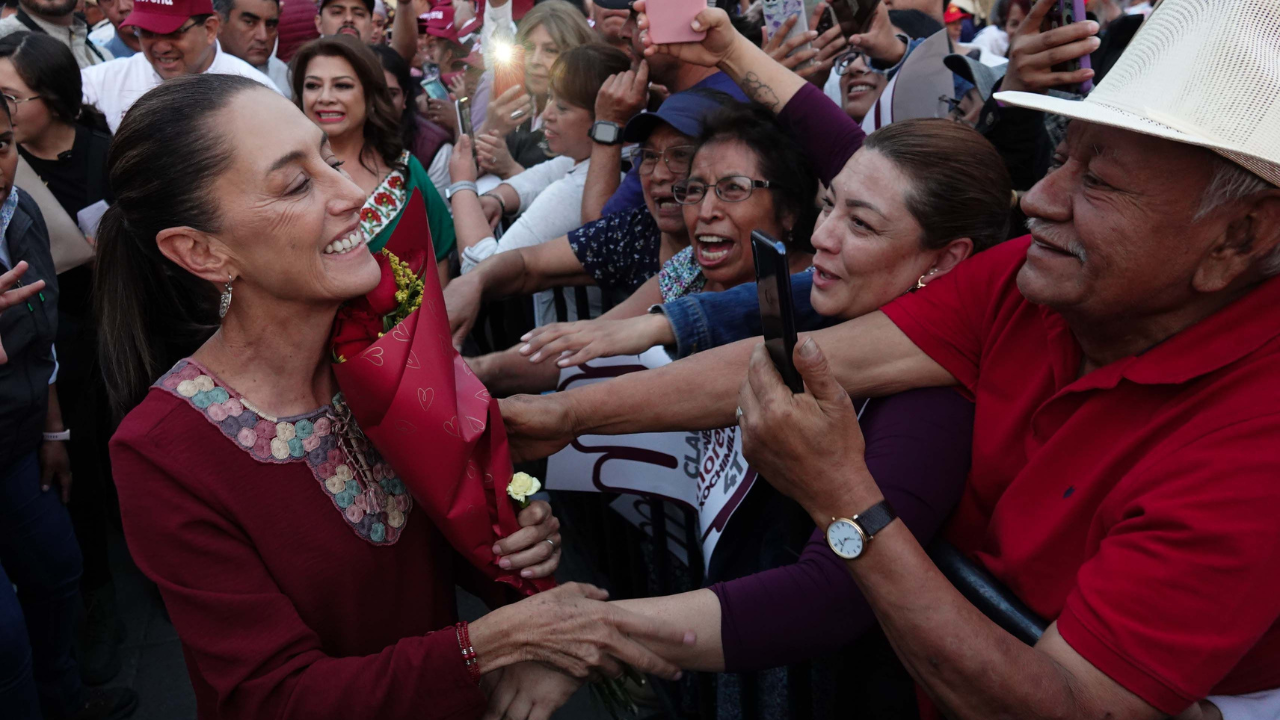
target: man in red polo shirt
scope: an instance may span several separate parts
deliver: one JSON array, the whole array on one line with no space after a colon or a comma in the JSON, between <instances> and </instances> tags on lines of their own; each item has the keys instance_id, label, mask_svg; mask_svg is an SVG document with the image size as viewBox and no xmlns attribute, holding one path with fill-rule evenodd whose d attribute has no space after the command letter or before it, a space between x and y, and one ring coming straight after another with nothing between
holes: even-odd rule
<instances>
[{"instance_id":1,"label":"man in red polo shirt","mask_svg":"<svg viewBox=\"0 0 1280 720\"><path fill-rule=\"evenodd\" d=\"M1280 55L1280 10L1273 4L1164 0L1104 82L1082 103L1008 92L1000 100L1075 117L1050 173L1021 201L1033 234L982 253L884 310L814 334L795 353L809 391L792 395L762 348L750 340L607 384L608 403L583 403L589 391L563 393L563 416L575 432L639 432L680 426L742 424L748 458L761 475L804 506L848 565L904 665L943 715L959 718L1198 718L1217 711L1203 699L1280 688L1280 278L1280 114L1272 108L1280 77L1270 60ZM862 461L862 441L848 394L869 395L954 384L976 401L971 482L948 529L949 538L1041 615L1054 621L1033 649L999 628L954 590L887 505ZM736 395L725 390L754 346L746 381ZM1053 0L1039 0L1027 22L1036 28Z\"/></svg>"}]
</instances>

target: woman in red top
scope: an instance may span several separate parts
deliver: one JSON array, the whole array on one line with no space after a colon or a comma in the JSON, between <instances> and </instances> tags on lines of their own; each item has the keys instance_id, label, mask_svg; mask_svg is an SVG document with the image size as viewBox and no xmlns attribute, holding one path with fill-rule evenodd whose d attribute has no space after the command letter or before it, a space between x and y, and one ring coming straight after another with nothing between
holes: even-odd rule
<instances>
[{"instance_id":1,"label":"woman in red top","mask_svg":"<svg viewBox=\"0 0 1280 720\"><path fill-rule=\"evenodd\" d=\"M529 713L571 691L575 684L536 660L581 677L593 670L618 672L615 658L672 677L678 670L638 644L693 642L685 632L602 603L604 593L589 586L570 585L500 608L469 626L455 626L454 582L497 600L498 587L472 574L407 494L395 472L374 455L361 475L379 486L353 495L352 473L335 444L344 431L326 343L335 313L342 301L370 292L380 273L357 228L365 193L342 172L322 132L284 98L231 75L197 75L165 83L137 101L121 126L108 163L118 200L100 224L98 272L104 360L114 400L131 411L111 444L127 537L138 566L158 584L181 639L201 718L476 718L485 707L478 674L521 698L514 707ZM558 523L540 503L520 514L524 529L499 544L503 561L535 578L555 568ZM219 289L234 287L234 301L217 313ZM478 660L473 669L465 660L469 646ZM424 446L423 463L432 462L433 447Z\"/></svg>"}]
</instances>

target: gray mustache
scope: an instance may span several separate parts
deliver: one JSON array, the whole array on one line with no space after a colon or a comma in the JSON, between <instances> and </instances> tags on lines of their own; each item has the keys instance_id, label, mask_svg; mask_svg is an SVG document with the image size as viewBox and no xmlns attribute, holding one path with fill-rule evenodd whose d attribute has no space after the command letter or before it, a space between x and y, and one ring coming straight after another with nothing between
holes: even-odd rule
<instances>
[{"instance_id":1,"label":"gray mustache","mask_svg":"<svg viewBox=\"0 0 1280 720\"><path fill-rule=\"evenodd\" d=\"M1046 221L1039 218L1028 218L1026 222L1027 230L1049 243L1068 252L1084 262L1086 258L1085 248L1075 239L1067 236L1059 224Z\"/></svg>"}]
</instances>

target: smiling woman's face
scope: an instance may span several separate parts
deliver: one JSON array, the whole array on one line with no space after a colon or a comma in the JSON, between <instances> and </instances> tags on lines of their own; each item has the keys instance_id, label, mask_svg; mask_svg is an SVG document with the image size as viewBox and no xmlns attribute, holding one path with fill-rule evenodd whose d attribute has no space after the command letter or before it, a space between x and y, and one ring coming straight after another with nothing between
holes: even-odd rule
<instances>
[{"instance_id":1,"label":"smiling woman's face","mask_svg":"<svg viewBox=\"0 0 1280 720\"><path fill-rule=\"evenodd\" d=\"M343 136L351 132L363 132L363 126L366 116L366 96L355 71L344 57L316 56L307 64L303 86L302 106L307 116L331 137Z\"/></svg>"},{"instance_id":2,"label":"smiling woman's face","mask_svg":"<svg viewBox=\"0 0 1280 720\"><path fill-rule=\"evenodd\" d=\"M923 229L907 207L907 193L911 187L911 180L881 153L863 148L856 152L832 183L833 197L824 193L824 210L811 240L814 247L814 283L810 298L814 309L822 315L850 319L877 309L910 289L934 261L922 246Z\"/></svg>"},{"instance_id":3,"label":"smiling woman's face","mask_svg":"<svg viewBox=\"0 0 1280 720\"><path fill-rule=\"evenodd\" d=\"M258 293L239 291L246 284L272 300L307 303L337 303L372 291L380 277L379 269L358 227L358 213L366 194L339 169L324 133L284 98L266 89L241 92L210 126L220 128L227 138L235 138L231 164L215 181L209 193L217 200L222 226L214 238L230 253L237 276L237 299Z\"/></svg>"}]
</instances>

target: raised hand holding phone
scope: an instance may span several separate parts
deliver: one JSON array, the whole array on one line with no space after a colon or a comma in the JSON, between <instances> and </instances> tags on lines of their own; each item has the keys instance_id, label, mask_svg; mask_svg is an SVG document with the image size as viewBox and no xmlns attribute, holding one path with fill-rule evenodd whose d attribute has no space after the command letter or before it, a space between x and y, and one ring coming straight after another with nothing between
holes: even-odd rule
<instances>
[{"instance_id":1,"label":"raised hand holding phone","mask_svg":"<svg viewBox=\"0 0 1280 720\"><path fill-rule=\"evenodd\" d=\"M706 32L692 28L693 21L706 6L703 0L648 0L646 8L649 20L648 34L654 43L662 44L698 42L705 38Z\"/></svg>"},{"instance_id":2,"label":"raised hand holding phone","mask_svg":"<svg viewBox=\"0 0 1280 720\"><path fill-rule=\"evenodd\" d=\"M1054 68L1058 65L1087 55L1097 49L1100 43L1096 35L1100 27L1093 21L1083 21L1043 31L1042 26L1050 12L1059 7L1061 0L1038 0L1033 6L1030 14L1010 39L1009 63L1000 89L1006 91L1041 92L1051 88L1076 85L1092 80L1095 71L1085 66L1068 72Z\"/></svg>"}]
</instances>

